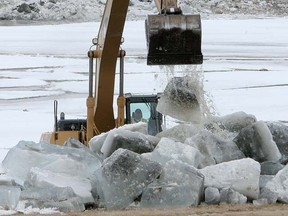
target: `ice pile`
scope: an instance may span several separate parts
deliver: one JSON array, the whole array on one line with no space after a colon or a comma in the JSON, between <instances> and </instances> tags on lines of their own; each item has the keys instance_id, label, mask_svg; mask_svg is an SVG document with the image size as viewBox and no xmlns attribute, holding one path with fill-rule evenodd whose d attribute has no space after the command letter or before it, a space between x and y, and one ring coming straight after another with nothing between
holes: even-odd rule
<instances>
[{"instance_id":1,"label":"ice pile","mask_svg":"<svg viewBox=\"0 0 288 216\"><path fill-rule=\"evenodd\" d=\"M214 118L211 122L204 124L181 124L153 136L147 135L147 123L139 123L122 127L94 137L90 143L90 149L74 140L69 140L64 147L43 143L26 142L22 141L9 151L2 164L0 179L0 209L19 211L29 208L41 209L50 208L63 212L82 211L90 207L111 209L142 208L176 208L196 206L202 203L211 204L243 204L251 201L256 204L281 202L288 203L288 171L287 166L288 126L277 122L269 122L257 121L255 117L242 112L238 112L227 116Z\"/></svg>"}]
</instances>

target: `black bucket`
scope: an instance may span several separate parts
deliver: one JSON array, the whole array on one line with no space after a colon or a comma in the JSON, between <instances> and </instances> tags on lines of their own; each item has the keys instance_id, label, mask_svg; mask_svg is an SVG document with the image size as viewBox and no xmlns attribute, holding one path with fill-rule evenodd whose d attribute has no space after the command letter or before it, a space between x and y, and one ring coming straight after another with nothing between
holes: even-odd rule
<instances>
[{"instance_id":1,"label":"black bucket","mask_svg":"<svg viewBox=\"0 0 288 216\"><path fill-rule=\"evenodd\" d=\"M201 50L201 41L202 37L201 26L201 20L200 15L149 15L145 22L146 32L147 45L148 49L147 64L150 65L172 65L195 64L203 64L203 56Z\"/></svg>"}]
</instances>

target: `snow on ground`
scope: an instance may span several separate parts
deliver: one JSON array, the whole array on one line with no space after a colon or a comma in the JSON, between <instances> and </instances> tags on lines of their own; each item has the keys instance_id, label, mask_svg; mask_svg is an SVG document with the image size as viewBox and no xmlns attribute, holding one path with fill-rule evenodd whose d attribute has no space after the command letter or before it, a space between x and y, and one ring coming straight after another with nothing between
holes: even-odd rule
<instances>
[{"instance_id":1,"label":"snow on ground","mask_svg":"<svg viewBox=\"0 0 288 216\"><path fill-rule=\"evenodd\" d=\"M97 0L93 1L87 0L18 0L2 0L0 3L0 20L26 20L30 20L60 22L65 22L98 21L100 20L106 0ZM179 5L182 9L184 13L199 13L206 17L216 17L224 15L228 15L229 17L258 16L260 15L265 16L287 16L288 10L288 5L286 0L203 0L178 0ZM145 18L146 15L151 13L157 13L154 2L153 0L130 0L130 4L128 16L128 20L137 20Z\"/></svg>"},{"instance_id":2,"label":"snow on ground","mask_svg":"<svg viewBox=\"0 0 288 216\"><path fill-rule=\"evenodd\" d=\"M53 100L56 99L60 102L58 112L64 111L67 118L85 118L86 112L85 102L88 89L88 60L85 55L89 49L91 40L97 33L99 23L92 23L30 26L0 26L0 113L1 125L0 162L4 158L7 151L21 140L27 140L38 141L42 132L53 130ZM212 99L217 112L222 115L238 111L244 111L254 115L260 120L288 120L288 97L286 93L288 89L288 77L287 73L288 63L288 38L288 18L268 18L264 19L232 20L202 20L203 36L203 47L204 63L202 67L205 77L204 83L205 89ZM146 49L144 29L144 21L128 21L126 25L124 34L125 40L123 47L127 53L125 68L125 92L150 94L162 91L167 81L167 74L157 66L147 66L145 61ZM175 67L175 73L181 74L181 68ZM116 80L116 94L118 91L118 84Z\"/></svg>"}]
</instances>

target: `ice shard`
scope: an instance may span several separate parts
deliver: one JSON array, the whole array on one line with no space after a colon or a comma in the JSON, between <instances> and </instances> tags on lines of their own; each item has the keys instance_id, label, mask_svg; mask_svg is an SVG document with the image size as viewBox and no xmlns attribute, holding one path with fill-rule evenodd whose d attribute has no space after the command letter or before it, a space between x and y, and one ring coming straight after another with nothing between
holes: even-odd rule
<instances>
[{"instance_id":1,"label":"ice shard","mask_svg":"<svg viewBox=\"0 0 288 216\"><path fill-rule=\"evenodd\" d=\"M255 116L250 114L246 114L245 112L241 111L240 112L236 112L228 115L222 116L216 116L212 118L212 120L215 124L216 123L222 128L226 130L228 130L232 132L240 132L240 130L246 127L251 125L257 121Z\"/></svg>"},{"instance_id":2,"label":"ice shard","mask_svg":"<svg viewBox=\"0 0 288 216\"><path fill-rule=\"evenodd\" d=\"M220 203L223 204L231 204L236 205L243 204L247 203L247 197L234 190L230 188L222 188L220 192Z\"/></svg>"},{"instance_id":3,"label":"ice shard","mask_svg":"<svg viewBox=\"0 0 288 216\"><path fill-rule=\"evenodd\" d=\"M0 209L13 210L15 209L19 201L21 191L20 187L14 186L0 185Z\"/></svg>"},{"instance_id":4,"label":"ice shard","mask_svg":"<svg viewBox=\"0 0 288 216\"><path fill-rule=\"evenodd\" d=\"M167 163L168 161L173 160L178 160L182 162L192 166L196 168L202 163L203 157L199 150L191 146L178 142L175 141L168 138L162 138L152 153L148 155L148 158L158 162L163 165Z\"/></svg>"},{"instance_id":5,"label":"ice shard","mask_svg":"<svg viewBox=\"0 0 288 216\"><path fill-rule=\"evenodd\" d=\"M161 113L186 122L201 123L201 114L199 102L198 103L196 92L191 85L190 80L186 77L173 77L168 83L162 95L159 100L157 107L157 111Z\"/></svg>"},{"instance_id":6,"label":"ice shard","mask_svg":"<svg viewBox=\"0 0 288 216\"><path fill-rule=\"evenodd\" d=\"M102 165L100 175L97 175L103 192L105 203L105 207L108 209L124 209L130 205L138 196L142 194L143 189L152 182L160 175L162 171L162 167L157 163L153 161L147 159L138 154L126 149L117 149L109 158L105 159Z\"/></svg>"},{"instance_id":7,"label":"ice shard","mask_svg":"<svg viewBox=\"0 0 288 216\"><path fill-rule=\"evenodd\" d=\"M204 168L199 170L205 177L205 187L210 187L208 186L220 188L230 187L236 191L252 199L257 199L259 195L259 188L260 168L260 164L256 161L250 158L243 158L245 159L236 160L228 162L224 162L213 166L208 166Z\"/></svg>"},{"instance_id":8,"label":"ice shard","mask_svg":"<svg viewBox=\"0 0 288 216\"><path fill-rule=\"evenodd\" d=\"M274 140L282 156L280 161L284 163L285 165L288 160L288 126L280 122L268 122L267 125L269 129L270 130Z\"/></svg>"},{"instance_id":9,"label":"ice shard","mask_svg":"<svg viewBox=\"0 0 288 216\"><path fill-rule=\"evenodd\" d=\"M141 198L140 207L143 208L183 208L193 206L197 206L203 198L204 194L204 176L195 168L179 161L175 160L170 160L172 161L167 162L163 168L163 172L158 180L153 182L144 190Z\"/></svg>"},{"instance_id":10,"label":"ice shard","mask_svg":"<svg viewBox=\"0 0 288 216\"><path fill-rule=\"evenodd\" d=\"M65 147L43 143L37 143L25 141L21 141L14 147L9 151L2 163L3 167L7 174L15 179L18 183L22 185L26 179L27 175L30 171L32 167L37 167L41 169L49 170L51 172L58 173L62 173L73 176L78 176L87 177L94 173L101 165L101 163L94 153L87 148L73 148Z\"/></svg>"},{"instance_id":11,"label":"ice shard","mask_svg":"<svg viewBox=\"0 0 288 216\"><path fill-rule=\"evenodd\" d=\"M201 164L200 163L200 168L207 166L238 159L244 158L245 156L239 149L236 144L232 141L224 139L206 130L202 130L196 135L186 140L185 143L190 145L195 148L199 150L204 157Z\"/></svg>"},{"instance_id":12,"label":"ice shard","mask_svg":"<svg viewBox=\"0 0 288 216\"><path fill-rule=\"evenodd\" d=\"M207 187L205 190L205 203L209 205L218 205L220 202L220 192L218 188L212 187Z\"/></svg>"},{"instance_id":13,"label":"ice shard","mask_svg":"<svg viewBox=\"0 0 288 216\"><path fill-rule=\"evenodd\" d=\"M191 137L197 134L200 130L201 129L197 126L192 124L180 124L173 127L163 131L157 134L156 136L160 138L164 137L168 138L184 143L185 140L189 137Z\"/></svg>"},{"instance_id":14,"label":"ice shard","mask_svg":"<svg viewBox=\"0 0 288 216\"><path fill-rule=\"evenodd\" d=\"M274 203L277 201L284 203L288 203L288 166L286 165L283 169L279 171L273 179L268 182L267 183L265 187L261 190L261 194L260 196L261 198L265 198L267 199L269 203Z\"/></svg>"},{"instance_id":15,"label":"ice shard","mask_svg":"<svg viewBox=\"0 0 288 216\"><path fill-rule=\"evenodd\" d=\"M120 148L127 149L137 153L140 154L153 151L154 147L153 145L147 137L143 134L139 132L133 132L128 130L118 129L116 130L110 131L103 144L101 151L103 153L103 157L104 159L108 157L116 150Z\"/></svg>"},{"instance_id":16,"label":"ice shard","mask_svg":"<svg viewBox=\"0 0 288 216\"><path fill-rule=\"evenodd\" d=\"M242 152L244 153L246 157L249 157L254 159L260 162L269 161L279 161L281 158L281 154L276 144L273 139L272 135L266 123L262 121L258 121L251 126L249 126L241 130L237 137L235 137L234 141Z\"/></svg>"}]
</instances>

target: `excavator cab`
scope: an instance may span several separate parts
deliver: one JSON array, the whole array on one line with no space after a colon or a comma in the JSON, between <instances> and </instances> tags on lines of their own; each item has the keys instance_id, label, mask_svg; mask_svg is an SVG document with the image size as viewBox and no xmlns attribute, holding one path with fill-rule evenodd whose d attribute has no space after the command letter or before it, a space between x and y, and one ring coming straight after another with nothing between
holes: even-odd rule
<instances>
[{"instance_id":1,"label":"excavator cab","mask_svg":"<svg viewBox=\"0 0 288 216\"><path fill-rule=\"evenodd\" d=\"M160 94L154 95L137 95L125 94L126 104L126 115L125 124L130 124L134 123L143 122L147 123L147 131L149 135L155 135L160 132L162 131L162 126L163 118L162 114L156 111L157 104L160 97Z\"/></svg>"},{"instance_id":2,"label":"excavator cab","mask_svg":"<svg viewBox=\"0 0 288 216\"><path fill-rule=\"evenodd\" d=\"M201 20L200 15L183 15L182 10L177 5L177 0L154 0L159 13L158 15L149 15L145 21L146 38L148 51L147 60L147 65L172 65L195 64L203 64L203 56L201 50Z\"/></svg>"},{"instance_id":3,"label":"excavator cab","mask_svg":"<svg viewBox=\"0 0 288 216\"><path fill-rule=\"evenodd\" d=\"M141 122L147 123L147 133L153 136L162 131L162 126L163 118L162 114L156 111L156 108L160 97L160 93L155 95L133 95L128 92L125 96L125 124L132 124L136 123ZM40 141L44 141L53 144L64 145L67 140L71 137L87 145L86 133L87 127L87 119L66 119L63 112L60 113L60 119L58 119L58 113L57 115L58 106L58 102L56 99L54 102L54 132L48 132L41 135Z\"/></svg>"}]
</instances>

